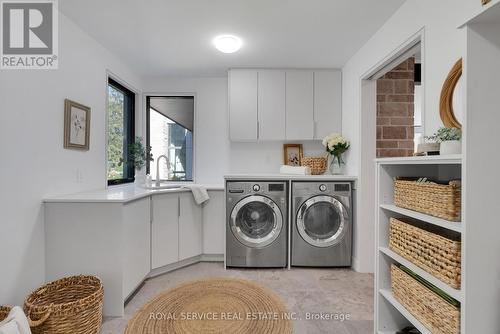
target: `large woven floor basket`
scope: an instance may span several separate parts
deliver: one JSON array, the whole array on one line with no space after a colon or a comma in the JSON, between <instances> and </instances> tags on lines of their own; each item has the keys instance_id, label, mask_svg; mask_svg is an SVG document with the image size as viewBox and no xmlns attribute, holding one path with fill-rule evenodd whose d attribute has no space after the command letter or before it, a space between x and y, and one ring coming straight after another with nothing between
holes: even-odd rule
<instances>
[{"instance_id":1,"label":"large woven floor basket","mask_svg":"<svg viewBox=\"0 0 500 334\"><path fill-rule=\"evenodd\" d=\"M102 318L103 287L99 277L79 275L65 278L51 282L31 293L26 300L24 306L24 310L30 321L31 330L33 334L99 334L101 330Z\"/></svg>"},{"instance_id":2,"label":"large woven floor basket","mask_svg":"<svg viewBox=\"0 0 500 334\"><path fill-rule=\"evenodd\" d=\"M395 298L433 334L456 334L460 333L460 308L451 304L440 296L416 280L397 266L393 264L391 266L391 280L392 292Z\"/></svg>"},{"instance_id":3,"label":"large woven floor basket","mask_svg":"<svg viewBox=\"0 0 500 334\"><path fill-rule=\"evenodd\" d=\"M389 245L390 249L449 285L456 289L460 289L461 283L461 244L459 236L426 226L426 229L422 228L415 222L409 223L393 218L390 219L389 240Z\"/></svg>"},{"instance_id":4,"label":"large woven floor basket","mask_svg":"<svg viewBox=\"0 0 500 334\"><path fill-rule=\"evenodd\" d=\"M450 181L449 184L441 184L430 182L419 182L411 180L396 179L394 183L394 200L396 206L420 212L451 221L460 221L461 217L461 181Z\"/></svg>"}]
</instances>

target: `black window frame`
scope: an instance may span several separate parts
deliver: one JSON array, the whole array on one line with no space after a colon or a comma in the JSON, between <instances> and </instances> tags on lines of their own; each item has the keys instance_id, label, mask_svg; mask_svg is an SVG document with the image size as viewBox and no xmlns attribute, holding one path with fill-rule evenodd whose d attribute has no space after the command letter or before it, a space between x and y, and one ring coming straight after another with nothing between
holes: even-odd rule
<instances>
[{"instance_id":1,"label":"black window frame","mask_svg":"<svg viewBox=\"0 0 500 334\"><path fill-rule=\"evenodd\" d=\"M170 98L168 97L175 98L191 98L195 100L195 95L147 95L146 98L146 143L147 147L150 147L150 109L152 109L150 103L150 99L153 98L163 97ZM186 183L190 183L194 182L194 148L193 151L193 174L191 180L160 180L163 182ZM146 161L146 173L150 175L152 161ZM195 137L194 130L194 125L192 132L193 136L193 147L194 145L194 135ZM194 114L194 109L193 112Z\"/></svg>"},{"instance_id":2,"label":"black window frame","mask_svg":"<svg viewBox=\"0 0 500 334\"><path fill-rule=\"evenodd\" d=\"M107 179L108 186L117 185L135 182L135 176L134 178L135 171L134 166L128 161L127 157L130 145L135 141L135 103L136 93L127 88L116 80L108 76L107 90L111 86L124 94L124 132L123 153L124 177L119 179ZM109 131L108 127L105 131ZM106 146L106 152L108 149Z\"/></svg>"}]
</instances>

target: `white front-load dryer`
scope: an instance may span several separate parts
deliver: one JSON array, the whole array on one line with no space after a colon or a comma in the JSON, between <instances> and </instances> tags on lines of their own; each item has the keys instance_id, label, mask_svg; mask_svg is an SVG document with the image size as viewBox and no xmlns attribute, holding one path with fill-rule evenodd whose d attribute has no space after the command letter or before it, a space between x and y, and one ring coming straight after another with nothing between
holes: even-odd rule
<instances>
[{"instance_id":1,"label":"white front-load dryer","mask_svg":"<svg viewBox=\"0 0 500 334\"><path fill-rule=\"evenodd\" d=\"M352 184L348 182L325 182L293 181L292 187L291 252L291 266L326 267L342 267L351 266L352 240Z\"/></svg>"}]
</instances>

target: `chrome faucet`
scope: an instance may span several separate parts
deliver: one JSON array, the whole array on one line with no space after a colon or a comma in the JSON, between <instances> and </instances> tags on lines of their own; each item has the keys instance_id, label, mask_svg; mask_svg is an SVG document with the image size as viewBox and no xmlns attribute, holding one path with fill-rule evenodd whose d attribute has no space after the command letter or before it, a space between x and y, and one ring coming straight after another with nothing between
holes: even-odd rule
<instances>
[{"instance_id":1,"label":"chrome faucet","mask_svg":"<svg viewBox=\"0 0 500 334\"><path fill-rule=\"evenodd\" d=\"M160 174L159 167L161 158L165 158L167 165L167 171L169 167L169 160L167 156L166 155L162 155L157 158L156 167L156 180L155 184L158 188L159 187L161 182L160 181Z\"/></svg>"}]
</instances>

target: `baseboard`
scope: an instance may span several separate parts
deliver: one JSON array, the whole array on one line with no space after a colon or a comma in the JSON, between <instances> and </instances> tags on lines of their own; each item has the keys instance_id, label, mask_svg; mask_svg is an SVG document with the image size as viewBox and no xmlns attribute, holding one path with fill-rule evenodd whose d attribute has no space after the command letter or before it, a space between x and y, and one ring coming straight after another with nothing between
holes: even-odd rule
<instances>
[{"instance_id":1,"label":"baseboard","mask_svg":"<svg viewBox=\"0 0 500 334\"><path fill-rule=\"evenodd\" d=\"M201 255L195 256L175 263L158 268L154 269L148 274L147 278L152 278L184 267L201 262L224 262L224 254L203 254Z\"/></svg>"},{"instance_id":2,"label":"baseboard","mask_svg":"<svg viewBox=\"0 0 500 334\"><path fill-rule=\"evenodd\" d=\"M200 262L224 262L224 254L203 254L202 253Z\"/></svg>"}]
</instances>

